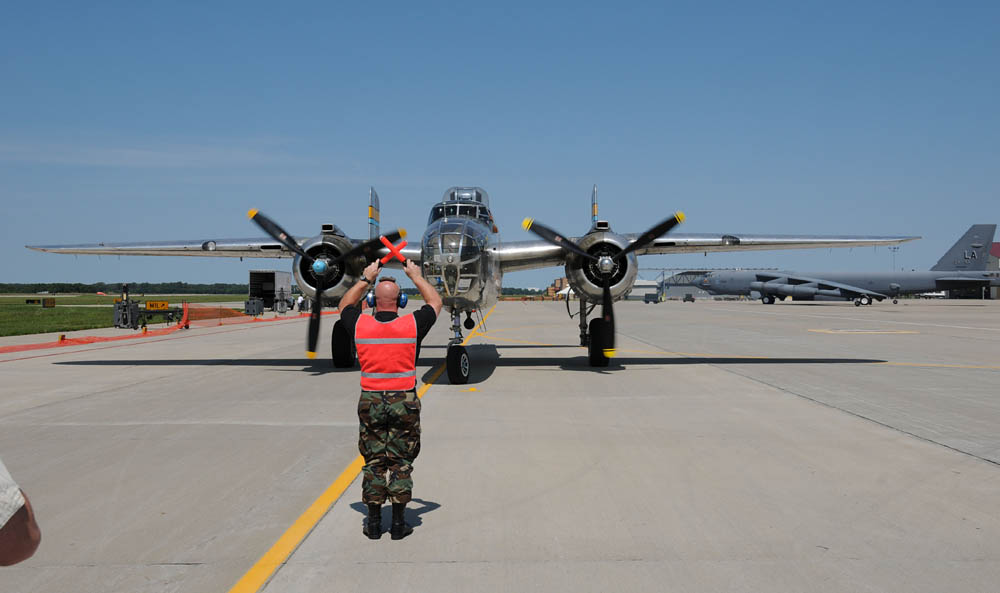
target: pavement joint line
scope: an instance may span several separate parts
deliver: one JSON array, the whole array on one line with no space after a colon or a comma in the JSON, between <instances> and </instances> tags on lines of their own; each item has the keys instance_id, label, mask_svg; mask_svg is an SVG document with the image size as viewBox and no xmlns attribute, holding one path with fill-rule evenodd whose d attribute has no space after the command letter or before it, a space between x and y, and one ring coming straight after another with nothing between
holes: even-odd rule
<instances>
[{"instance_id":1,"label":"pavement joint line","mask_svg":"<svg viewBox=\"0 0 1000 593\"><path fill-rule=\"evenodd\" d=\"M1000 332L1000 328L963 326L903 321L875 318L864 318L844 317L829 315L807 314L803 313L798 316L803 317L812 317L826 319L845 319L853 321L858 321L912 325L931 327L937 327L953 329L967 329L981 331L989 331ZM761 311L757 310L748 312L753 314L776 315L781 316L789 314L775 311ZM747 311L738 309L720 308L720 311L747 313Z\"/></svg>"},{"instance_id":2,"label":"pavement joint line","mask_svg":"<svg viewBox=\"0 0 1000 593\"><path fill-rule=\"evenodd\" d=\"M920 332L915 330L876 330L854 329L808 329L809 332L840 335L859 335L882 334L920 334Z\"/></svg>"},{"instance_id":3,"label":"pavement joint line","mask_svg":"<svg viewBox=\"0 0 1000 593\"><path fill-rule=\"evenodd\" d=\"M847 409L768 382L739 372L732 368L726 368L719 365L710 365L720 370L743 378L805 400L877 425L895 432L912 437L921 441L942 447L987 463L995 467L1000 466L1000 462L976 454L914 433Z\"/></svg>"},{"instance_id":4,"label":"pavement joint line","mask_svg":"<svg viewBox=\"0 0 1000 593\"><path fill-rule=\"evenodd\" d=\"M871 363L864 363L892 366L935 368L948 368L982 370L1000 370L1000 366L992 365L972 365L940 363L901 362L885 361ZM645 351L645 353L656 354L666 354L684 358L716 358L739 359L770 360L774 357L745 355L723 355L708 353L689 353L664 350L654 351ZM657 348L657 346L633 336L627 336L637 341ZM627 352L642 353L643 351L622 351Z\"/></svg>"},{"instance_id":5,"label":"pavement joint line","mask_svg":"<svg viewBox=\"0 0 1000 593\"><path fill-rule=\"evenodd\" d=\"M296 520L271 547L241 578L229 591L229 593L256 593L265 586L305 539L325 516L346 490L356 479L364 465L364 461L360 453L341 473L334 481ZM444 371L446 363L442 363L418 391L416 397L421 398L440 376ZM464 346L476 335L478 330L495 309L495 304L483 317L460 345Z\"/></svg>"}]
</instances>

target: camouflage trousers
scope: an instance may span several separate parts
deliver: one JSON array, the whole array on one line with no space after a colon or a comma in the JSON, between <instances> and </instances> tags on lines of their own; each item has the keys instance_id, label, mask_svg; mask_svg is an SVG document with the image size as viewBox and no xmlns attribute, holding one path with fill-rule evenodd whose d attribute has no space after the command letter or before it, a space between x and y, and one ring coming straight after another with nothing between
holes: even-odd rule
<instances>
[{"instance_id":1,"label":"camouflage trousers","mask_svg":"<svg viewBox=\"0 0 1000 593\"><path fill-rule=\"evenodd\" d=\"M365 461L362 473L362 499L365 504L383 504L388 497L393 503L407 503L411 500L412 482L411 475L413 463L420 451L420 416L421 404L414 391L362 391L358 406L358 414L360 422L359 449Z\"/></svg>"}]
</instances>

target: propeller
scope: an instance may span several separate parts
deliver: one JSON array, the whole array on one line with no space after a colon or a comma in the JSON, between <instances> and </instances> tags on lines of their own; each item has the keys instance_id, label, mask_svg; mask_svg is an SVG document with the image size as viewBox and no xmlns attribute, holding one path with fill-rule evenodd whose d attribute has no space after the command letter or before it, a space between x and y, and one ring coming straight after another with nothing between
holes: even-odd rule
<instances>
[{"instance_id":1,"label":"propeller","mask_svg":"<svg viewBox=\"0 0 1000 593\"><path fill-rule=\"evenodd\" d=\"M602 278L602 318L608 330L604 333L604 344L597 344L606 358L615 356L615 335L613 303L610 287L611 279L617 267L618 261L635 251L642 248L671 230L686 219L684 213L678 211L672 216L662 221L645 232L623 250L613 255L594 255L587 252L574 242L558 232L530 218L525 218L522 223L523 228L532 232L548 242L595 263L596 267Z\"/></svg>"},{"instance_id":2,"label":"propeller","mask_svg":"<svg viewBox=\"0 0 1000 593\"><path fill-rule=\"evenodd\" d=\"M303 259L310 267L316 280L315 293L313 300L307 336L307 356L311 359L316 357L320 325L323 291L327 288L325 282L333 269L337 268L343 261L362 255L366 261L374 260L378 251L383 248L382 236L360 243L331 261L324 257L314 258L301 248L294 238L278 224L255 209L248 211L248 217L270 236ZM385 239L394 243L406 235L406 230L401 228L384 235Z\"/></svg>"}]
</instances>

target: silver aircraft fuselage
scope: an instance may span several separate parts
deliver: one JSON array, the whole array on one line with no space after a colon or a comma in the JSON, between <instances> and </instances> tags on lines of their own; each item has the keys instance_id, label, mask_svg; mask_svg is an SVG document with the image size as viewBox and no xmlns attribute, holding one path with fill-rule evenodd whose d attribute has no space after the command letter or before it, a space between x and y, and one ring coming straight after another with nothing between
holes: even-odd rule
<instances>
[{"instance_id":1,"label":"silver aircraft fuselage","mask_svg":"<svg viewBox=\"0 0 1000 593\"><path fill-rule=\"evenodd\" d=\"M491 307L497 302L502 286L502 271L497 253L500 246L500 237L490 212L488 195L480 188L449 188L441 202L432 207L427 226L420 244L422 274L441 295L445 306L453 311L469 313Z\"/></svg>"}]
</instances>

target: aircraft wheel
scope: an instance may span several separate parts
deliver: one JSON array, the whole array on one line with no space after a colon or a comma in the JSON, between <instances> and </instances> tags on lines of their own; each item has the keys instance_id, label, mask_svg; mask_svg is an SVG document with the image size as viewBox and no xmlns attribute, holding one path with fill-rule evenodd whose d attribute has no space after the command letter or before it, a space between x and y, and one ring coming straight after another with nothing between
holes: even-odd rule
<instances>
[{"instance_id":1,"label":"aircraft wheel","mask_svg":"<svg viewBox=\"0 0 1000 593\"><path fill-rule=\"evenodd\" d=\"M862 296L860 300L862 305L863 305L867 306L872 304L872 300L871 297L866 296Z\"/></svg>"},{"instance_id":2,"label":"aircraft wheel","mask_svg":"<svg viewBox=\"0 0 1000 593\"><path fill-rule=\"evenodd\" d=\"M590 321L588 330L590 337L588 348L589 362L590 366L595 367L607 367L609 363L609 359L603 354L603 349L609 342L608 338L609 328L602 318L595 318Z\"/></svg>"},{"instance_id":3,"label":"aircraft wheel","mask_svg":"<svg viewBox=\"0 0 1000 593\"><path fill-rule=\"evenodd\" d=\"M355 363L355 354L352 342L351 337L343 326L342 322L338 320L333 327L331 339L332 357L333 364L335 368L352 368Z\"/></svg>"},{"instance_id":4,"label":"aircraft wheel","mask_svg":"<svg viewBox=\"0 0 1000 593\"><path fill-rule=\"evenodd\" d=\"M471 370L471 363L466 349L463 345L457 345L448 346L446 362L448 377L451 384L465 384L468 382Z\"/></svg>"},{"instance_id":5,"label":"aircraft wheel","mask_svg":"<svg viewBox=\"0 0 1000 593\"><path fill-rule=\"evenodd\" d=\"M856 307L861 305L861 301L860 299L856 299L855 298L854 303Z\"/></svg>"},{"instance_id":6,"label":"aircraft wheel","mask_svg":"<svg viewBox=\"0 0 1000 593\"><path fill-rule=\"evenodd\" d=\"M894 304L898 304L898 300L897 299L893 299L892 303Z\"/></svg>"}]
</instances>

